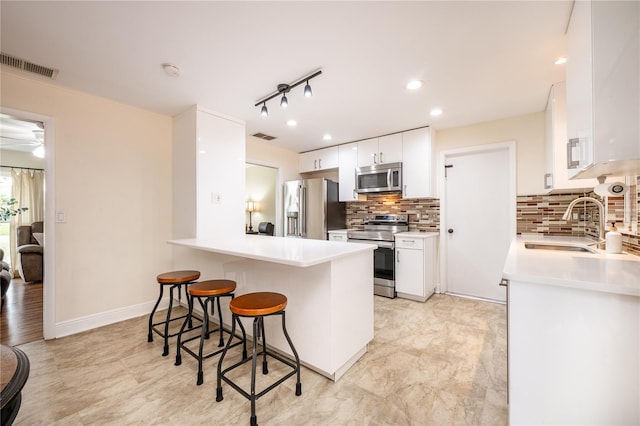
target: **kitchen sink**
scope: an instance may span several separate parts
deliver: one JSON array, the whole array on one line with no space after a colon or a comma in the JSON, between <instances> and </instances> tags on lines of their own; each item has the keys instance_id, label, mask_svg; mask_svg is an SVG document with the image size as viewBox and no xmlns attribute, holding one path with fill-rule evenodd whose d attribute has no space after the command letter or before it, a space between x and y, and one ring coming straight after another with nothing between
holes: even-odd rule
<instances>
[{"instance_id":1,"label":"kitchen sink","mask_svg":"<svg viewBox=\"0 0 640 426\"><path fill-rule=\"evenodd\" d=\"M587 247L579 245L563 244L553 244L538 242L525 242L525 248L530 249L554 250L559 251L567 251L582 252L598 254L598 251L592 248Z\"/></svg>"}]
</instances>

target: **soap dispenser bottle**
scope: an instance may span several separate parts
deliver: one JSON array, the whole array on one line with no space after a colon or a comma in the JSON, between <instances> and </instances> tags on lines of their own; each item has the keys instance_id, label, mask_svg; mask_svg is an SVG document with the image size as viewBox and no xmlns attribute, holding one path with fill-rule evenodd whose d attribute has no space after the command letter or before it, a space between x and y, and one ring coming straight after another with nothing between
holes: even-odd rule
<instances>
[{"instance_id":1,"label":"soap dispenser bottle","mask_svg":"<svg viewBox=\"0 0 640 426\"><path fill-rule=\"evenodd\" d=\"M606 234L605 238L606 252L609 253L622 253L622 235L618 232L614 222L613 221L610 230Z\"/></svg>"}]
</instances>

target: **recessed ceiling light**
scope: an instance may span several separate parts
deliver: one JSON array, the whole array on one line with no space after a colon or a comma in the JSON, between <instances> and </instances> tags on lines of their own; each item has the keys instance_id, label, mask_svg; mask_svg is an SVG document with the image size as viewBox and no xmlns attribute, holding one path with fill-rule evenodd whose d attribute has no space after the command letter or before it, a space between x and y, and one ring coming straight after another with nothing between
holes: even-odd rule
<instances>
[{"instance_id":1,"label":"recessed ceiling light","mask_svg":"<svg viewBox=\"0 0 640 426\"><path fill-rule=\"evenodd\" d=\"M332 140L332 136L330 134L326 134L323 136L323 140L327 141Z\"/></svg>"},{"instance_id":2,"label":"recessed ceiling light","mask_svg":"<svg viewBox=\"0 0 640 426\"><path fill-rule=\"evenodd\" d=\"M560 57L553 63L557 65L565 64L567 62L567 58L565 57Z\"/></svg>"},{"instance_id":3,"label":"recessed ceiling light","mask_svg":"<svg viewBox=\"0 0 640 426\"><path fill-rule=\"evenodd\" d=\"M423 81L419 80L413 80L409 82L408 82L406 86L407 89L412 90L416 90L422 87L424 83Z\"/></svg>"},{"instance_id":4,"label":"recessed ceiling light","mask_svg":"<svg viewBox=\"0 0 640 426\"><path fill-rule=\"evenodd\" d=\"M297 122L294 120L288 120L287 123L288 126L293 127L297 125Z\"/></svg>"},{"instance_id":5,"label":"recessed ceiling light","mask_svg":"<svg viewBox=\"0 0 640 426\"><path fill-rule=\"evenodd\" d=\"M442 108L434 108L430 111L430 115L433 116L439 116L443 114L443 112Z\"/></svg>"}]
</instances>

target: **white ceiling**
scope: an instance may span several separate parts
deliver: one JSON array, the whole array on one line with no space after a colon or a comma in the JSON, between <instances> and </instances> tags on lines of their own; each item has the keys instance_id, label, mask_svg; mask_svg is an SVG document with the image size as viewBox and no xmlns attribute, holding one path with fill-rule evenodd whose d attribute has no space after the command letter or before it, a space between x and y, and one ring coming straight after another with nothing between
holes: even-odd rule
<instances>
[{"instance_id":1,"label":"white ceiling","mask_svg":"<svg viewBox=\"0 0 640 426\"><path fill-rule=\"evenodd\" d=\"M544 110L551 83L564 80L564 66L553 65L556 58L565 55L565 32L573 1L281 2L162 2L158 1L122 2L1 1L0 6L0 45L2 52L45 66L59 69L57 84L172 116L196 104L246 120L248 134L261 132L278 137L268 144L303 151L428 125L441 129L536 112ZM269 101L269 117L261 117L255 102L275 91L278 83L290 83L320 68L324 73L311 81L314 97L303 98L303 84L289 92L289 108L279 108L279 98ZM178 78L163 73L162 63L175 63L182 71ZM425 86L414 93L403 86L413 78L424 79ZM442 117L429 117L431 107L444 108ZM296 128L286 126L288 118L299 122ZM321 139L326 132L334 137L328 142Z\"/></svg>"}]
</instances>

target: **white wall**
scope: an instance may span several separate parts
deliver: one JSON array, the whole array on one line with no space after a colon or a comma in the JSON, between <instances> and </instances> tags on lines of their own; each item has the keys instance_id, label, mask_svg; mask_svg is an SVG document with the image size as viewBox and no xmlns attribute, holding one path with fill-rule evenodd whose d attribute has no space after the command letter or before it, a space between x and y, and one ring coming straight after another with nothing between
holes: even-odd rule
<instances>
[{"instance_id":1,"label":"white wall","mask_svg":"<svg viewBox=\"0 0 640 426\"><path fill-rule=\"evenodd\" d=\"M509 141L516 141L517 171L517 195L545 194L543 179L545 173L546 155L545 128L545 111L541 112L449 129L437 130L436 135L436 158L440 158L440 152L451 149ZM444 167L439 163L436 167Z\"/></svg>"},{"instance_id":2,"label":"white wall","mask_svg":"<svg viewBox=\"0 0 640 426\"><path fill-rule=\"evenodd\" d=\"M298 170L298 153L293 151L273 146L268 142L251 136L247 136L246 141L246 161L250 163L272 166L279 169L279 177L281 182L299 179L300 177Z\"/></svg>"},{"instance_id":3,"label":"white wall","mask_svg":"<svg viewBox=\"0 0 640 426\"><path fill-rule=\"evenodd\" d=\"M54 122L53 165L56 187L47 182L47 210L65 211L67 223L47 223L46 228L55 227L55 241L47 243L55 246L55 269L45 271L45 286L55 278L55 323L67 333L92 321L96 326L103 322L150 311L148 303L157 297L156 275L172 267L171 248L165 243L171 236L171 117L150 112L73 90L57 87L45 81L27 78L19 74L2 70L1 77L1 107L50 116Z\"/></svg>"}]
</instances>

